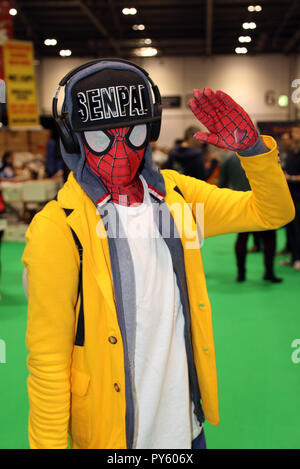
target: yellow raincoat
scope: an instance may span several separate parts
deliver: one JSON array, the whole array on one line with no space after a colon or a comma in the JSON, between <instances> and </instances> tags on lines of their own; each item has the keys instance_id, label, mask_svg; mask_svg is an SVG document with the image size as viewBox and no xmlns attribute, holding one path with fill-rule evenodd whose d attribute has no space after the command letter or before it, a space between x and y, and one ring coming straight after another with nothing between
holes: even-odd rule
<instances>
[{"instance_id":1,"label":"yellow raincoat","mask_svg":"<svg viewBox=\"0 0 300 469\"><path fill-rule=\"evenodd\" d=\"M23 257L28 277L28 319L27 338L29 378L28 385L30 403L29 436L31 448L67 448L69 430L72 448L126 448L126 429L125 422L126 406L123 344L117 317L110 263L108 244L103 224L94 204L82 189L71 173L68 180L58 195L58 200L49 202L34 218L27 232L27 243ZM193 352L202 399L202 405L206 419L215 426L219 423L216 367L210 303L207 293L200 249L196 249L192 241L199 243L195 222L197 204L204 204L204 238L229 233L270 229L275 229L288 223L294 218L294 207L283 172L280 167L276 145L272 137L261 137L270 151L262 155L240 158L253 191L241 192L220 188L166 169L163 173L167 193L165 200L171 211L183 244L186 276L190 305ZM71 233L70 227L74 230L83 247L83 279L85 322L85 347L73 346L78 311L74 311L77 298L79 255ZM194 214L185 210L184 218L173 207L184 206L184 200L191 204ZM62 208L73 209L67 217ZM177 185L184 198L174 189Z\"/></svg>"}]
</instances>

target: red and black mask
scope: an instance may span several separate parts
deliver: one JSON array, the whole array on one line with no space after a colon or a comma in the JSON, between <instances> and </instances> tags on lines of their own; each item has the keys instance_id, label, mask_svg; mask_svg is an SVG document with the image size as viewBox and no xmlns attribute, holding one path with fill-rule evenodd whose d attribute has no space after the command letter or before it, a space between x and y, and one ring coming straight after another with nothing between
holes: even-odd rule
<instances>
[{"instance_id":1,"label":"red and black mask","mask_svg":"<svg viewBox=\"0 0 300 469\"><path fill-rule=\"evenodd\" d=\"M143 198L143 186L138 176L138 170L143 159L149 139L148 135L149 131L147 123L138 125L110 129L96 130L82 132L82 137L84 149L88 164L92 171L99 176L110 192L115 203L120 203L120 195L123 201L125 195L127 199L126 205L130 205L141 202Z\"/></svg>"}]
</instances>

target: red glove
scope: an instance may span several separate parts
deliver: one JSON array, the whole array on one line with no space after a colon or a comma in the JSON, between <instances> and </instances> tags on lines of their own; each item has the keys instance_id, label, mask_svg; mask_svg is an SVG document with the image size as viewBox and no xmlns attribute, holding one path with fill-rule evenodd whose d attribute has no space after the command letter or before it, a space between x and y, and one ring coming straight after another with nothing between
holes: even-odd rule
<instances>
[{"instance_id":1,"label":"red glove","mask_svg":"<svg viewBox=\"0 0 300 469\"><path fill-rule=\"evenodd\" d=\"M254 144L258 140L258 135L253 123L247 113L228 95L220 90L213 92L210 88L206 88L202 91L195 89L193 94L194 98L189 101L189 106L196 117L202 124L206 126L210 133L204 132L197 132L194 137L198 140L217 146L217 147L233 151L245 150Z\"/></svg>"}]
</instances>

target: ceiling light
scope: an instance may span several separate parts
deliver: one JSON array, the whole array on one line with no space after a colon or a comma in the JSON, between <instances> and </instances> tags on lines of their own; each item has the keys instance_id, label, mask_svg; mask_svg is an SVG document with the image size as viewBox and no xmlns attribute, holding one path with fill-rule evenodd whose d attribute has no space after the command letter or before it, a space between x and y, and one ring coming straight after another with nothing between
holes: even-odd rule
<instances>
[{"instance_id":1,"label":"ceiling light","mask_svg":"<svg viewBox=\"0 0 300 469\"><path fill-rule=\"evenodd\" d=\"M252 22L248 23L249 22L245 22L245 24L244 22L242 26L244 30L245 29L255 29L256 27L256 23Z\"/></svg>"},{"instance_id":2,"label":"ceiling light","mask_svg":"<svg viewBox=\"0 0 300 469\"><path fill-rule=\"evenodd\" d=\"M149 57L157 55L158 52L157 49L150 47L142 47L134 50L134 54L140 57Z\"/></svg>"},{"instance_id":3,"label":"ceiling light","mask_svg":"<svg viewBox=\"0 0 300 469\"><path fill-rule=\"evenodd\" d=\"M241 36L238 38L239 42L243 43L246 42L248 43L252 41L250 40L252 40L250 36Z\"/></svg>"},{"instance_id":4,"label":"ceiling light","mask_svg":"<svg viewBox=\"0 0 300 469\"><path fill-rule=\"evenodd\" d=\"M262 9L261 5L249 5L248 7L248 11L251 12L258 12L262 11Z\"/></svg>"},{"instance_id":5,"label":"ceiling light","mask_svg":"<svg viewBox=\"0 0 300 469\"><path fill-rule=\"evenodd\" d=\"M142 38L141 40L140 38L138 42L139 46L139 47L148 46L152 44L152 40L149 38Z\"/></svg>"},{"instance_id":6,"label":"ceiling light","mask_svg":"<svg viewBox=\"0 0 300 469\"><path fill-rule=\"evenodd\" d=\"M12 7L9 11L9 13L12 17L13 16L17 15L17 9L13 8Z\"/></svg>"},{"instance_id":7,"label":"ceiling light","mask_svg":"<svg viewBox=\"0 0 300 469\"><path fill-rule=\"evenodd\" d=\"M132 29L135 30L145 30L145 25L141 24L138 25L136 24L132 26Z\"/></svg>"},{"instance_id":8,"label":"ceiling light","mask_svg":"<svg viewBox=\"0 0 300 469\"><path fill-rule=\"evenodd\" d=\"M246 54L248 51L246 47L236 47L235 52L238 54Z\"/></svg>"},{"instance_id":9,"label":"ceiling light","mask_svg":"<svg viewBox=\"0 0 300 469\"><path fill-rule=\"evenodd\" d=\"M122 13L125 15L133 15L137 14L137 9L135 8L123 8Z\"/></svg>"},{"instance_id":10,"label":"ceiling light","mask_svg":"<svg viewBox=\"0 0 300 469\"><path fill-rule=\"evenodd\" d=\"M57 40L55 39L46 39L44 42L45 45L48 46L55 46L57 44Z\"/></svg>"},{"instance_id":11,"label":"ceiling light","mask_svg":"<svg viewBox=\"0 0 300 469\"><path fill-rule=\"evenodd\" d=\"M71 55L72 54L71 50L67 49L68 50L60 50L59 53L62 57L66 57Z\"/></svg>"}]
</instances>

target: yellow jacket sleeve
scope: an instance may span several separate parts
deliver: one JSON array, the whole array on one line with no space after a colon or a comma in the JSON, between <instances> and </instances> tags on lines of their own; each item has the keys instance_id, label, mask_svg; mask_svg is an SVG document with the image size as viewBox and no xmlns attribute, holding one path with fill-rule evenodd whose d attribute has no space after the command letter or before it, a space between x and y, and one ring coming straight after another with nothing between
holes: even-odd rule
<instances>
[{"instance_id":1,"label":"yellow jacket sleeve","mask_svg":"<svg viewBox=\"0 0 300 469\"><path fill-rule=\"evenodd\" d=\"M290 222L295 216L294 206L283 171L280 166L276 143L272 137L262 136L263 142L271 151L257 156L239 157L245 171L251 187L251 191L243 192L222 188L170 171L166 171L178 186L187 202L191 204L195 217L197 213L196 204L203 204L204 214L204 223L201 223L200 232L204 225L204 238L229 233L276 229Z\"/></svg>"},{"instance_id":2,"label":"yellow jacket sleeve","mask_svg":"<svg viewBox=\"0 0 300 469\"><path fill-rule=\"evenodd\" d=\"M62 449L68 447L68 428L70 412L70 378L71 356L74 340L74 330L75 326L74 305L76 301L78 280L78 265L76 261L76 251L71 233L65 232L55 223L40 213L35 217L26 234L27 243L22 260L27 270L28 282L28 318L26 344L29 352L27 361L29 373L28 382L28 390L30 406L29 425L29 440L31 448L40 449Z\"/></svg>"}]
</instances>

